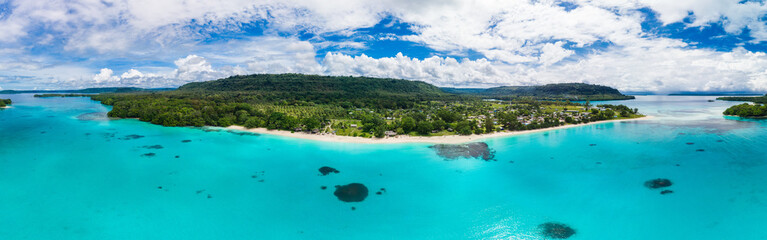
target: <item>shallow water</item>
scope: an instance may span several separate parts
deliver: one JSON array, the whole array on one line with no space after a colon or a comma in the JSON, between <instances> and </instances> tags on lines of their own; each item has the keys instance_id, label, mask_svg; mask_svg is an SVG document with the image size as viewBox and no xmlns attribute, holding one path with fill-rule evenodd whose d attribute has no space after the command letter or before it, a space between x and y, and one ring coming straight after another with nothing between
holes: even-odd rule
<instances>
[{"instance_id":1,"label":"shallow water","mask_svg":"<svg viewBox=\"0 0 767 240\"><path fill-rule=\"evenodd\" d=\"M493 161L461 158L445 162L428 144L361 145L321 142L268 135L253 135L156 126L134 120L107 120L93 112L107 112L109 108L84 98L58 98L36 99L28 95L0 95L14 100L13 108L0 111L0 235L2 239L543 239L538 225L548 222L564 223L577 231L570 239L767 239L763 223L767 216L767 121L741 121L723 118L721 111L737 102L706 102L715 97L645 96L620 103L639 108L642 112L656 117L650 120L610 123L484 140L495 152ZM362 183L371 191L363 202L341 202L334 194L335 185ZM661 189L648 189L643 182L657 178L669 178L674 185ZM324 165L340 171L323 177L318 170ZM662 189L674 190L671 194L660 195Z\"/></svg>"}]
</instances>

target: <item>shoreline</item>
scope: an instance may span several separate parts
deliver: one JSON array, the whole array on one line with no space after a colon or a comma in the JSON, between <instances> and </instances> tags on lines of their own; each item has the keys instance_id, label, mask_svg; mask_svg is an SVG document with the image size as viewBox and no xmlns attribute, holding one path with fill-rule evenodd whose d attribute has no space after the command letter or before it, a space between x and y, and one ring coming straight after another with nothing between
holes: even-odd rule
<instances>
[{"instance_id":1,"label":"shoreline","mask_svg":"<svg viewBox=\"0 0 767 240\"><path fill-rule=\"evenodd\" d=\"M736 115L723 115L726 117L730 117L746 119L757 119L761 120L763 119L767 119L767 116L762 116L748 117L744 117Z\"/></svg>"},{"instance_id":2,"label":"shoreline","mask_svg":"<svg viewBox=\"0 0 767 240\"><path fill-rule=\"evenodd\" d=\"M477 141L484 139L520 135L578 127L606 123L632 121L638 121L652 119L652 115L638 118L611 120L587 123L585 124L572 124L555 127L531 130L508 132L497 132L489 134L475 135L461 135L439 136L428 137L424 136L402 136L379 138L368 138L345 136L340 136L329 134L311 134L300 132L297 133L284 130L268 130L264 128L258 128L250 129L240 126L230 126L222 129L242 131L260 134L264 134L303 139L328 142L367 144L388 144L411 143L451 144L459 144Z\"/></svg>"}]
</instances>

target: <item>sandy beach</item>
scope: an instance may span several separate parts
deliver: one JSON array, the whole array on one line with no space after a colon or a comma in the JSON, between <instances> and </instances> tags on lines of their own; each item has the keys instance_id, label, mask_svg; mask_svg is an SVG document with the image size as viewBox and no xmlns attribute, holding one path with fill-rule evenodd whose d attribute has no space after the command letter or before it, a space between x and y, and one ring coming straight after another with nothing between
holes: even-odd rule
<instances>
[{"instance_id":1,"label":"sandy beach","mask_svg":"<svg viewBox=\"0 0 767 240\"><path fill-rule=\"evenodd\" d=\"M422 143L445 144L458 144L476 141L484 139L526 134L562 129L614 122L635 121L647 120L652 118L652 115L639 118L631 119L623 119L594 122L583 124L572 124L550 128L509 132L498 132L490 134L474 135L463 136L461 135L439 136L429 137L403 135L399 136L382 138L368 138L345 136L340 136L329 134L310 134L302 132L293 132L282 130L268 130L264 128L258 128L250 129L240 126L232 126L225 128L231 130L244 131L261 134L267 134L290 137L319 141L351 143L366 144L386 144L409 143Z\"/></svg>"}]
</instances>

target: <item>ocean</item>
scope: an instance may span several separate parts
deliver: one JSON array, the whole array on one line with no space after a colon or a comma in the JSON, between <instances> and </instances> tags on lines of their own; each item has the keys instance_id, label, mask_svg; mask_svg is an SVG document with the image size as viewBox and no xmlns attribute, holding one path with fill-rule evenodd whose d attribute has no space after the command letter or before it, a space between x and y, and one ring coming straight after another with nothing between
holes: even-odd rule
<instances>
[{"instance_id":1,"label":"ocean","mask_svg":"<svg viewBox=\"0 0 767 240\"><path fill-rule=\"evenodd\" d=\"M745 120L722 116L724 109L738 102L708 102L710 96L639 96L634 100L608 102L637 108L652 119L601 124L482 140L494 153L494 158L443 158L427 143L386 144L359 144L324 142L262 134L253 134L210 128L164 127L129 119L109 120L103 116L110 108L85 98L34 98L28 94L0 96L13 99L12 108L0 110L0 239L547 239L541 224L562 223L575 231L568 239L767 239L767 164L767 120ZM369 194L360 202L343 202L335 194L336 187L353 183L364 184ZM673 185L655 189L645 186L648 180L668 179ZM320 174L319 167L334 167L339 173Z\"/></svg>"}]
</instances>

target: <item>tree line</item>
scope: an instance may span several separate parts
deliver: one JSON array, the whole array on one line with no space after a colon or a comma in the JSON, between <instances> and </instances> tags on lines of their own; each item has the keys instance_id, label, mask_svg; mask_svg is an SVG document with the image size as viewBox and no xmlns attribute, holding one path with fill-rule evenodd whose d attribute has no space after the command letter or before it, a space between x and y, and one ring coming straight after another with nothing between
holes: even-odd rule
<instances>
[{"instance_id":1,"label":"tree line","mask_svg":"<svg viewBox=\"0 0 767 240\"><path fill-rule=\"evenodd\" d=\"M724 114L727 115L743 117L767 117L767 105L757 104L752 104L744 103L730 107L724 111Z\"/></svg>"}]
</instances>

